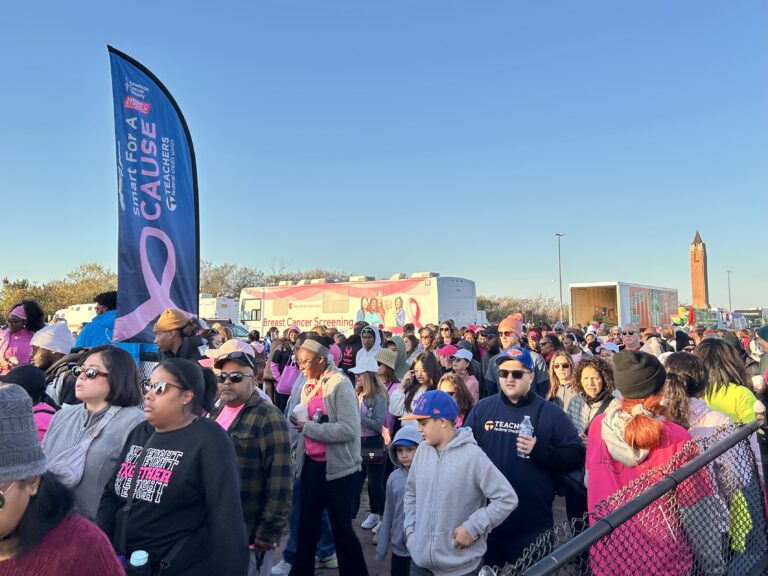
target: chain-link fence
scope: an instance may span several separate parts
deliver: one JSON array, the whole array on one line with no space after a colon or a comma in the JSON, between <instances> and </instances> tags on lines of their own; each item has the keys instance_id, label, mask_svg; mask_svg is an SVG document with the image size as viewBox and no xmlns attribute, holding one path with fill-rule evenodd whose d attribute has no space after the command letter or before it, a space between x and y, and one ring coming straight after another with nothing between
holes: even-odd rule
<instances>
[{"instance_id":1,"label":"chain-link fence","mask_svg":"<svg viewBox=\"0 0 768 576\"><path fill-rule=\"evenodd\" d=\"M729 425L719 428L708 438L691 441L665 465L652 469L594 508L593 512L582 519L573 519L540 536L514 565L508 565L497 572L501 576L541 576L555 574L559 576L666 575L736 576L766 573L768 552L765 493L759 477L757 462L748 438L759 426L758 422L744 426Z\"/></svg>"},{"instance_id":2,"label":"chain-link fence","mask_svg":"<svg viewBox=\"0 0 768 576\"><path fill-rule=\"evenodd\" d=\"M150 382L151 374L156 365L159 363L159 354L151 352L142 352L140 355L140 360L138 368L139 370L140 382L143 390L145 384Z\"/></svg>"}]
</instances>

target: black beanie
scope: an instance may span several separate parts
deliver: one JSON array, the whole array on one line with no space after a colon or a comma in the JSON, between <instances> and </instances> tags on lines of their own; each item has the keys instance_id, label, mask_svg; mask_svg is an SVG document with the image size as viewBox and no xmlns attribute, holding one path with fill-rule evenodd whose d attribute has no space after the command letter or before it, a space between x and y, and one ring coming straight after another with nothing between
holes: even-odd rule
<instances>
[{"instance_id":1,"label":"black beanie","mask_svg":"<svg viewBox=\"0 0 768 576\"><path fill-rule=\"evenodd\" d=\"M666 370L655 356L642 352L625 350L614 355L613 359L614 369L614 382L617 389L621 394L623 398L632 399L647 398L660 390L666 381Z\"/></svg>"},{"instance_id":2,"label":"black beanie","mask_svg":"<svg viewBox=\"0 0 768 576\"><path fill-rule=\"evenodd\" d=\"M693 346L695 343L690 337L690 336L681 330L677 330L675 333L675 348L677 352L683 352L685 348L689 346Z\"/></svg>"}]
</instances>

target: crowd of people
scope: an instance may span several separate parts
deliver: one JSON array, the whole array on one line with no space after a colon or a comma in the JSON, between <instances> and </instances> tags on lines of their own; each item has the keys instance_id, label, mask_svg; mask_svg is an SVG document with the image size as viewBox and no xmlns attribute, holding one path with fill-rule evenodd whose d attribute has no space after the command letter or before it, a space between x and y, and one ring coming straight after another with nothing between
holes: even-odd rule
<instances>
[{"instance_id":1,"label":"crowd of people","mask_svg":"<svg viewBox=\"0 0 768 576\"><path fill-rule=\"evenodd\" d=\"M117 294L107 292L96 297L98 316L74 339L64 323L44 324L41 307L29 300L12 307L0 341L0 574L115 574L309 576L318 568L338 567L341 575L364 576L369 572L354 522L375 534L376 558L390 560L392 575L476 575L482 566L514 563L539 536L554 526L553 502L564 496L567 516L577 519L648 471L670 460L689 440L713 434L721 425L753 421L766 392L768 325L755 332L622 326L525 325L522 314L511 314L496 325L458 327L450 320L418 328L408 324L396 335L360 318L350 335L319 325L306 332L296 326L239 341L223 326L208 327L178 310L165 310L153 326L159 360L148 379L140 379L135 348L112 341ZM667 550L671 574L684 573L696 548L680 544ZM762 444L752 447L761 465ZM365 489L369 508L360 514Z\"/></svg>"}]
</instances>

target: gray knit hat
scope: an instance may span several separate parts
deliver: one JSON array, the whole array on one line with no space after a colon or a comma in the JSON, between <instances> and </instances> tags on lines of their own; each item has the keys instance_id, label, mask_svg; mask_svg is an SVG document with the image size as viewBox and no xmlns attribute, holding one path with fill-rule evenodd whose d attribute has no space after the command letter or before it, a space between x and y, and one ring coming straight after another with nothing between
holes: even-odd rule
<instances>
[{"instance_id":1,"label":"gray knit hat","mask_svg":"<svg viewBox=\"0 0 768 576\"><path fill-rule=\"evenodd\" d=\"M44 474L46 468L45 456L38 442L37 428L34 421L31 398L20 386L12 384L0 386L0 482L17 481Z\"/></svg>"}]
</instances>

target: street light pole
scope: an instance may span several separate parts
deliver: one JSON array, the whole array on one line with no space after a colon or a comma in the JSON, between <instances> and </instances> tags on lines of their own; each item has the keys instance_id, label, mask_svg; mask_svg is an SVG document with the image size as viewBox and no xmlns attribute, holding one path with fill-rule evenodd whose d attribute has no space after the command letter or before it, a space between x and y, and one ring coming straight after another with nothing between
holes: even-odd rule
<instances>
[{"instance_id":1,"label":"street light pole","mask_svg":"<svg viewBox=\"0 0 768 576\"><path fill-rule=\"evenodd\" d=\"M559 282L559 300L560 302L559 317L561 323L563 320L563 305L562 282L561 252L561 238L567 234L560 233L556 233L555 236L557 237L558 249L558 260Z\"/></svg>"},{"instance_id":2,"label":"street light pole","mask_svg":"<svg viewBox=\"0 0 768 576\"><path fill-rule=\"evenodd\" d=\"M726 270L727 274L728 292L729 312L733 312L731 301L731 286L730 277L732 270Z\"/></svg>"}]
</instances>

